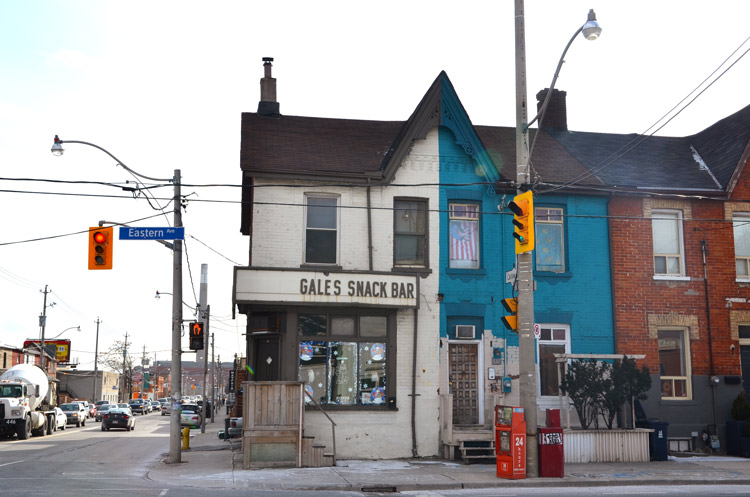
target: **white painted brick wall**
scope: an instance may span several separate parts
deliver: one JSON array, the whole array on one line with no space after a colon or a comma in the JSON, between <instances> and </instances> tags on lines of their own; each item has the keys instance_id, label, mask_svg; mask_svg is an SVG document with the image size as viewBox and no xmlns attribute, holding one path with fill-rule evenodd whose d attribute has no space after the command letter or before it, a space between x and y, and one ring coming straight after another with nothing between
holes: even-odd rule
<instances>
[{"instance_id":1,"label":"white painted brick wall","mask_svg":"<svg viewBox=\"0 0 750 497\"><path fill-rule=\"evenodd\" d=\"M430 236L428 250L432 272L427 278L420 278L420 305L418 318L416 394L416 430L419 456L438 456L439 323L439 306L437 302L439 263L439 213L438 133L435 128L425 139L417 141L396 174L393 183L399 185L431 184L435 186L400 186L372 187L373 270L389 272L393 269L393 202L395 197L420 197L428 199ZM296 268L303 263L304 194L313 192L340 195L339 263L344 270L368 271L367 198L365 188L308 187L302 188L256 188L252 248L254 266ZM354 411L337 411L330 414L337 424L337 458L399 458L412 456L411 413L412 369L414 310L400 310L397 317L397 411L380 412ZM331 424L320 412L309 410L305 414L305 432L331 447ZM258 179L257 186L279 182ZM297 185L311 185L306 181L290 183ZM267 202L291 205L262 205Z\"/></svg>"}]
</instances>

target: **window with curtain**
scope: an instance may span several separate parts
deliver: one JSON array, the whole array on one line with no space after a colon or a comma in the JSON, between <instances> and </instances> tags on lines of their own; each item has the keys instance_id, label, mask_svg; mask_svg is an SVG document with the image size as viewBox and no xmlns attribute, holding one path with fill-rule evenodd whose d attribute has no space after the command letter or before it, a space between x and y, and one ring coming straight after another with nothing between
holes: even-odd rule
<instances>
[{"instance_id":1,"label":"window with curtain","mask_svg":"<svg viewBox=\"0 0 750 497\"><path fill-rule=\"evenodd\" d=\"M449 268L478 269L480 265L479 259L480 251L479 240L480 242L479 231L480 227L479 220L479 204L451 203L449 207Z\"/></svg>"}]
</instances>

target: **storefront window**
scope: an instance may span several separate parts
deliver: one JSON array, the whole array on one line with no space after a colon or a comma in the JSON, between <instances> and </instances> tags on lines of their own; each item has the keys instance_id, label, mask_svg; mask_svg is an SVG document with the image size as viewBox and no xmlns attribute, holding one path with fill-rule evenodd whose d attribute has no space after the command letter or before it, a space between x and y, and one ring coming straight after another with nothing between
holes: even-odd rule
<instances>
[{"instance_id":1,"label":"storefront window","mask_svg":"<svg viewBox=\"0 0 750 497\"><path fill-rule=\"evenodd\" d=\"M307 394L320 404L337 405L384 405L386 401L387 373L387 316L351 316L299 315L299 380L304 382ZM306 340L305 337L316 336L330 336L349 336L348 340ZM310 399L306 397L306 403L312 403Z\"/></svg>"}]
</instances>

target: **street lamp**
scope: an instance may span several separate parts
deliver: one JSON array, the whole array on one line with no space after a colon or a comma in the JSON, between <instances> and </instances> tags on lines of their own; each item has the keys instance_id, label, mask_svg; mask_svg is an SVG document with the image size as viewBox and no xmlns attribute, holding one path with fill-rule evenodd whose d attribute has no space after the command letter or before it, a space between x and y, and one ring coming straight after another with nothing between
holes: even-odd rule
<instances>
[{"instance_id":1,"label":"street lamp","mask_svg":"<svg viewBox=\"0 0 750 497\"><path fill-rule=\"evenodd\" d=\"M48 338L49 340L53 340L58 338L64 333L72 329L77 329L75 330L81 332L80 326L74 326L64 330L56 336Z\"/></svg>"},{"instance_id":2,"label":"street lamp","mask_svg":"<svg viewBox=\"0 0 750 497\"><path fill-rule=\"evenodd\" d=\"M181 343L182 307L182 240L175 240L173 248L173 293L175 297L173 301L172 324L172 368L175 373L171 391L172 400L175 405L180 401ZM164 179L154 178L140 174L130 168L105 149L95 144L83 141L61 140L56 134L51 149L52 155L61 156L64 152L63 143L75 143L87 145L101 150L116 161L121 166L135 176L152 181L165 182L172 182L174 189L173 203L174 223L175 228L182 226L181 207L181 177L179 169L175 169L173 178ZM180 423L181 411L179 407L170 419L170 451L168 463L181 463L181 428Z\"/></svg>"},{"instance_id":3,"label":"street lamp","mask_svg":"<svg viewBox=\"0 0 750 497\"><path fill-rule=\"evenodd\" d=\"M538 477L537 414L537 380L535 360L535 339L533 335L534 320L533 279L533 267L532 250L517 255L518 307L517 311L519 342L519 392L521 406L524 410L527 430L526 443L526 460L527 476ZM524 0L515 0L515 52L516 74L516 141L517 189L518 195L531 188L529 165L528 127L539 118L541 122L568 49L579 33L589 40L596 40L601 32L593 9L589 11L587 22L578 29L571 38L562 54L546 97L538 113L531 122L527 123L527 101L524 8Z\"/></svg>"}]
</instances>

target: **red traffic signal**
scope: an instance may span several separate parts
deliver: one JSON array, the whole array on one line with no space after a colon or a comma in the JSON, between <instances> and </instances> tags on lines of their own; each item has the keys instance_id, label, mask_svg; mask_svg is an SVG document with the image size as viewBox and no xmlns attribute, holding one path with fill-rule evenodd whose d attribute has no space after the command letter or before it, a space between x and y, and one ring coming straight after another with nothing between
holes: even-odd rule
<instances>
[{"instance_id":1,"label":"red traffic signal","mask_svg":"<svg viewBox=\"0 0 750 497\"><path fill-rule=\"evenodd\" d=\"M112 269L113 241L113 227L89 227L88 257L88 270Z\"/></svg>"}]
</instances>

